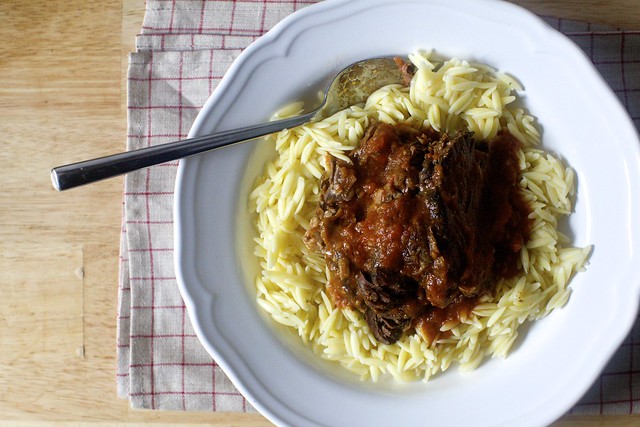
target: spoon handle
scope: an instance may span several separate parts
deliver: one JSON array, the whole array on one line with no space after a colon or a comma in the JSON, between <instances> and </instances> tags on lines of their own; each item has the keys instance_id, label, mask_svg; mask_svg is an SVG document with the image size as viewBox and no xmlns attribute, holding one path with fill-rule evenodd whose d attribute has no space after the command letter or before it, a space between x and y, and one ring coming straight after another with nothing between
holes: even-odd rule
<instances>
[{"instance_id":1,"label":"spoon handle","mask_svg":"<svg viewBox=\"0 0 640 427\"><path fill-rule=\"evenodd\" d=\"M124 174L140 169L215 149L242 142L303 124L309 120L314 114L310 113L304 115L242 128L148 147L71 164L56 167L51 170L51 178L54 188L59 191L68 189Z\"/></svg>"}]
</instances>

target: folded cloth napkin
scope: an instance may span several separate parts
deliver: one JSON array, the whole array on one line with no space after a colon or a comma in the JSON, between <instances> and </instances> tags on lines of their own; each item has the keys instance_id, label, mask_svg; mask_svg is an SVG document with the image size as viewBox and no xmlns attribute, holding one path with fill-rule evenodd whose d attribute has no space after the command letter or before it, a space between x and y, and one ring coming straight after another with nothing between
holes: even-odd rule
<instances>
[{"instance_id":1,"label":"folded cloth napkin","mask_svg":"<svg viewBox=\"0 0 640 427\"><path fill-rule=\"evenodd\" d=\"M173 233L172 202L177 162L170 163L129 174L125 181L121 246L117 351L117 380L119 396L129 399L133 408L249 412L254 410L197 341L177 287L173 264ZM316 1L274 0L231 1L147 0L142 32L136 38L137 50L129 56L128 83L128 150L158 144L186 137L195 117L235 57L250 43L287 15ZM627 108L636 125L640 127L640 33L561 19L545 18L547 22L573 39L588 55ZM570 412L581 414L623 414L640 412L640 320L592 388Z\"/></svg>"}]
</instances>

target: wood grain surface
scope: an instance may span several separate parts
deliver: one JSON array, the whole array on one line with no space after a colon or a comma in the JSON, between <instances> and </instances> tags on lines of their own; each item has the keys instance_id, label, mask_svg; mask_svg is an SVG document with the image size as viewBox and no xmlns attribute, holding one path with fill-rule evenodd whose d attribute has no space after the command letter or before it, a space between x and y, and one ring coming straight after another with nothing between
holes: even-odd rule
<instances>
[{"instance_id":1,"label":"wood grain surface","mask_svg":"<svg viewBox=\"0 0 640 427\"><path fill-rule=\"evenodd\" d=\"M144 0L103 0L95 3L82 0L1 0L0 7L0 129L2 136L0 155L0 244L2 249L0 283L0 425L39 426L107 426L160 424L173 426L214 425L258 426L270 424L259 415L131 410L127 401L116 398L115 357L118 256L123 180L118 178L62 193L53 191L48 172L54 166L119 151L125 146L126 130L126 63L144 14ZM609 24L628 29L640 29L640 0L516 0L536 13ZM556 426L639 426L639 416L575 417L563 417Z\"/></svg>"}]
</instances>

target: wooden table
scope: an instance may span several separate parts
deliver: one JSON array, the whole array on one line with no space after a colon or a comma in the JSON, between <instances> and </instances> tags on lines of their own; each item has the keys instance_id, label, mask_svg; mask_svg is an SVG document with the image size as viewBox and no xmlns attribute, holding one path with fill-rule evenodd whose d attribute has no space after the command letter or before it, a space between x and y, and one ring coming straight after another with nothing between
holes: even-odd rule
<instances>
[{"instance_id":1,"label":"wooden table","mask_svg":"<svg viewBox=\"0 0 640 427\"><path fill-rule=\"evenodd\" d=\"M0 4L0 128L3 139L0 152L1 172L0 234L0 296L0 425L82 425L107 425L165 423L169 425L270 425L261 415L166 412L130 410L127 401L116 398L115 355L118 255L123 181L119 178L63 193L53 191L48 170L54 166L123 150L126 136L125 79L127 53L131 51L143 17L145 0L103 0L95 3L82 0L3 0ZM610 24L640 30L640 0L513 0L538 13ZM639 416L565 417L556 425L640 425Z\"/></svg>"}]
</instances>

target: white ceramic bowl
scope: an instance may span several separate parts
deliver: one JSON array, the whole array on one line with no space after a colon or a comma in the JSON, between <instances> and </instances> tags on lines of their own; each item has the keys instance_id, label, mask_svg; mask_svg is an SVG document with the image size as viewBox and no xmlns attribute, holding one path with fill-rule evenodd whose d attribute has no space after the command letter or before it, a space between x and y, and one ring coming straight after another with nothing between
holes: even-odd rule
<instances>
[{"instance_id":1,"label":"white ceramic bowl","mask_svg":"<svg viewBox=\"0 0 640 427\"><path fill-rule=\"evenodd\" d=\"M640 291L638 244L640 240L640 161L638 133L620 103L579 48L532 14L512 4L488 0L326 0L289 16L240 55L200 113L191 131L192 136L263 122L279 107L313 93L343 66L366 57L407 53L420 48L434 48L440 54L486 63L515 76L525 86L524 103L542 126L544 147L566 160L577 173L576 210L567 223L575 246L595 245L587 269L571 282L573 293L566 307L531 325L506 360L489 360L472 373L460 374L453 369L423 384L361 383L313 355L295 340L289 340L258 311L252 287L250 220L246 210L248 183L260 172L267 145L251 142L180 161L175 200L175 260L179 285L198 338L252 404L276 424L296 426L411 425L545 425L562 415L583 395L628 333L636 317Z\"/></svg>"}]
</instances>

